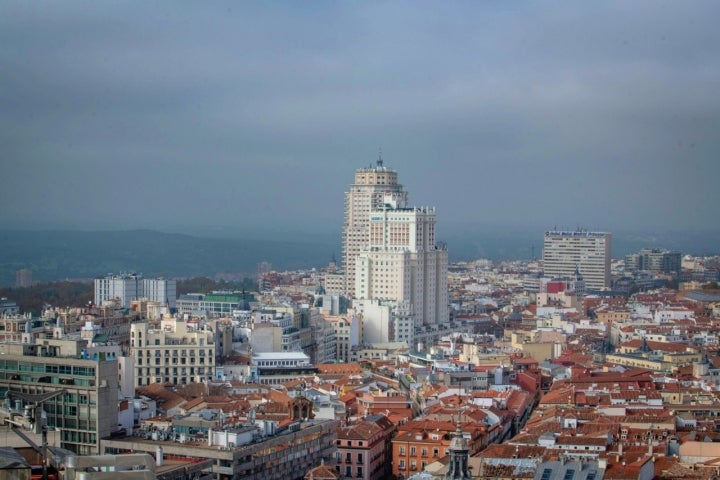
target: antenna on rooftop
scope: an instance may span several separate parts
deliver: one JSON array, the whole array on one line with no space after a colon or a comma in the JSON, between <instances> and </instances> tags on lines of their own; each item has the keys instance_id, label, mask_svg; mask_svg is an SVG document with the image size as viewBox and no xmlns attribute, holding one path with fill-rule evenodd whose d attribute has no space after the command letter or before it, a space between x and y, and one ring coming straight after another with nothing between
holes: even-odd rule
<instances>
[{"instance_id":1,"label":"antenna on rooftop","mask_svg":"<svg viewBox=\"0 0 720 480\"><path fill-rule=\"evenodd\" d=\"M377 161L377 165L378 167L382 167L383 166L382 151L381 147L379 147L379 152Z\"/></svg>"}]
</instances>

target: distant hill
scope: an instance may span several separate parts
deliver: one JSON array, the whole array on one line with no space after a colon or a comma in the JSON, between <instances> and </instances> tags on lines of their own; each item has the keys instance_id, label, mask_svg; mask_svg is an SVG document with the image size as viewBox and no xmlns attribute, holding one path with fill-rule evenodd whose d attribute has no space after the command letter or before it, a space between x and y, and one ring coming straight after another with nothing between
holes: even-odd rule
<instances>
[{"instance_id":1,"label":"distant hill","mask_svg":"<svg viewBox=\"0 0 720 480\"><path fill-rule=\"evenodd\" d=\"M44 282L63 279L91 278L109 273L138 272L146 276L189 277L227 273L240 277L253 275L259 262L268 261L274 268L284 270L317 267L328 264L336 246L331 244L290 240L270 240L203 238L186 235L145 230L119 231L6 231L0 231L0 286L14 286L16 270L27 268L33 272L33 280Z\"/></svg>"},{"instance_id":2,"label":"distant hill","mask_svg":"<svg viewBox=\"0 0 720 480\"><path fill-rule=\"evenodd\" d=\"M92 278L110 273L137 272L147 276L163 276L173 278L203 276L213 277L220 274L237 279L254 276L258 262L267 261L277 270L321 267L328 264L332 255L340 251L340 234L297 233L265 234L276 239L266 240L244 236L239 232L225 232L237 238L215 237L169 233L147 230L115 231L0 231L0 287L14 285L16 271L23 268L32 269L34 281L45 282L68 279ZM450 261L488 258L492 260L541 258L544 231L527 228L484 228L469 226L448 232L438 239L447 242ZM648 233L613 232L613 258L619 258L645 247L677 249L684 254L707 255L720 253L720 232L665 231Z\"/></svg>"}]
</instances>

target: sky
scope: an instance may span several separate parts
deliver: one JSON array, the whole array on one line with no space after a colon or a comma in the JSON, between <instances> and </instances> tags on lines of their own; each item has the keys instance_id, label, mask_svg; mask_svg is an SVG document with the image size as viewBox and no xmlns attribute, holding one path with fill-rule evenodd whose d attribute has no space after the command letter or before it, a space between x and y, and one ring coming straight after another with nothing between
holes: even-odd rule
<instances>
[{"instance_id":1,"label":"sky","mask_svg":"<svg viewBox=\"0 0 720 480\"><path fill-rule=\"evenodd\" d=\"M436 206L439 232L512 227L616 229L701 229L717 227L720 171L720 1L680 1L526 2L522 1L296 2L128 2L3 0L0 4L0 225L4 228L129 229L136 228L199 231L230 227L250 230L341 233L344 196L356 169L374 163L381 149L385 165L397 170L413 206Z\"/></svg>"}]
</instances>

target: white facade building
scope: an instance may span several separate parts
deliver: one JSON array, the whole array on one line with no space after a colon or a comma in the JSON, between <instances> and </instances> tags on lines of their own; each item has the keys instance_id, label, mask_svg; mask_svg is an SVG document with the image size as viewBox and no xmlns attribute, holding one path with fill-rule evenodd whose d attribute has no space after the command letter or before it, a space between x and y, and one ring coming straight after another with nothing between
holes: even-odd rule
<instances>
[{"instance_id":1,"label":"white facade building","mask_svg":"<svg viewBox=\"0 0 720 480\"><path fill-rule=\"evenodd\" d=\"M346 195L345 226L343 237L343 253L348 294L366 310L362 342L413 341L413 332L425 326L447 323L449 315L447 280L448 255L446 247L435 243L435 210L427 207L406 207L407 194L397 182L397 173L384 167L380 158L376 166L357 170L354 183Z\"/></svg>"},{"instance_id":2,"label":"white facade building","mask_svg":"<svg viewBox=\"0 0 720 480\"><path fill-rule=\"evenodd\" d=\"M606 232L593 232L582 230L576 231L549 231L545 233L543 251L543 263L544 275L548 277L574 277L576 270L583 276L587 288L599 290L610 286L611 276L611 234Z\"/></svg>"},{"instance_id":3,"label":"white facade building","mask_svg":"<svg viewBox=\"0 0 720 480\"><path fill-rule=\"evenodd\" d=\"M177 319L164 319L158 329L145 322L132 324L130 352L134 360L134 379L136 387L156 383L164 383L169 382L175 384L200 383L213 379L216 352L213 332Z\"/></svg>"},{"instance_id":4,"label":"white facade building","mask_svg":"<svg viewBox=\"0 0 720 480\"><path fill-rule=\"evenodd\" d=\"M96 278L94 282L95 293L94 300L96 305L101 306L105 301L109 300L118 299L122 308L129 308L132 300L136 300L142 297L142 280L141 276L134 274L124 274L122 275L109 275L103 278Z\"/></svg>"},{"instance_id":5,"label":"white facade building","mask_svg":"<svg viewBox=\"0 0 720 480\"><path fill-rule=\"evenodd\" d=\"M358 316L353 309L350 309L346 315L332 316L326 314L325 319L331 326L334 331L334 337L336 340L336 360L343 362L350 362L350 357L352 348L360 344L362 327L362 316Z\"/></svg>"},{"instance_id":6,"label":"white facade building","mask_svg":"<svg viewBox=\"0 0 720 480\"><path fill-rule=\"evenodd\" d=\"M398 177L396 172L384 166L382 160L378 158L377 165L359 169L355 173L355 180L345 195L345 205L342 254L345 273L345 288L347 296L352 297L355 292L355 267L357 256L369 246L369 225L371 213L383 206L385 199L388 194L392 195L403 205L407 198L407 193L403 191L403 186L397 183Z\"/></svg>"},{"instance_id":7,"label":"white facade building","mask_svg":"<svg viewBox=\"0 0 720 480\"><path fill-rule=\"evenodd\" d=\"M175 309L177 297L176 284L176 280L169 280L161 278L154 279L142 279L142 296L153 302L158 302L163 305L169 304L170 308Z\"/></svg>"},{"instance_id":8,"label":"white facade building","mask_svg":"<svg viewBox=\"0 0 720 480\"><path fill-rule=\"evenodd\" d=\"M150 301L164 304L169 303L171 308L175 308L177 296L176 291L176 281L161 278L153 279L143 279L141 275L133 274L122 274L120 275L109 275L103 278L96 278L94 282L95 292L95 304L100 306L107 300L119 299L122 308L129 308L132 301L144 298Z\"/></svg>"}]
</instances>

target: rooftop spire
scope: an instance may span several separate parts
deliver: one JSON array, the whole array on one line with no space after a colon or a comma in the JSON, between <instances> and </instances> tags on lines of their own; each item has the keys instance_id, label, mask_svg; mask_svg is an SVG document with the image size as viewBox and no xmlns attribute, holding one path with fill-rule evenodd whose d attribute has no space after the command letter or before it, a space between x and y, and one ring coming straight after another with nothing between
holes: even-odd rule
<instances>
[{"instance_id":1,"label":"rooftop spire","mask_svg":"<svg viewBox=\"0 0 720 480\"><path fill-rule=\"evenodd\" d=\"M459 401L458 408L458 412L455 436L451 441L449 448L450 454L450 463L444 477L445 480L471 480L468 467L469 448L464 436L462 428L462 418L461 401Z\"/></svg>"},{"instance_id":2,"label":"rooftop spire","mask_svg":"<svg viewBox=\"0 0 720 480\"><path fill-rule=\"evenodd\" d=\"M382 167L383 166L382 151L381 147L379 147L379 152L377 161L377 165L378 167Z\"/></svg>"}]
</instances>

